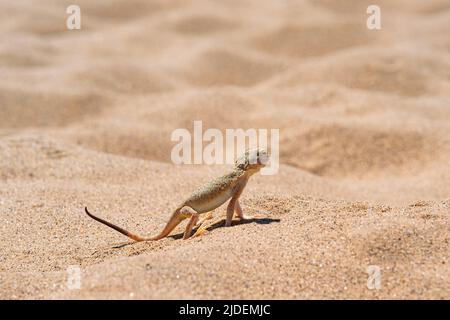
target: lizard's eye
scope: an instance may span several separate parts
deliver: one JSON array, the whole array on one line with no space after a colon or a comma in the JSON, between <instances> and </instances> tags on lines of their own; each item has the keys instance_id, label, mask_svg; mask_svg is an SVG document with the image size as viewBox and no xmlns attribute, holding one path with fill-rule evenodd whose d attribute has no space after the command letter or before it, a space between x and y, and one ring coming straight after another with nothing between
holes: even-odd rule
<instances>
[{"instance_id":1,"label":"lizard's eye","mask_svg":"<svg viewBox=\"0 0 450 320\"><path fill-rule=\"evenodd\" d=\"M269 159L268 160L268 156L267 153L263 152L262 151L258 157L258 164L265 165L267 164Z\"/></svg>"}]
</instances>

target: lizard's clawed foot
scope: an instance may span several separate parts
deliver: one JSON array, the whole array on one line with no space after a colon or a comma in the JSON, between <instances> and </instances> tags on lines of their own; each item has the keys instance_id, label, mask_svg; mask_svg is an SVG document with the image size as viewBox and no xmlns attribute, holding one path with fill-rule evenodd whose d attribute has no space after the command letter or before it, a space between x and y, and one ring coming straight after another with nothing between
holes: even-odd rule
<instances>
[{"instance_id":1,"label":"lizard's clawed foot","mask_svg":"<svg viewBox=\"0 0 450 320\"><path fill-rule=\"evenodd\" d=\"M197 222L196 227L202 226L205 222L205 221L209 220L213 218L212 212L207 212L209 213L206 213L204 217L203 217Z\"/></svg>"},{"instance_id":2,"label":"lizard's clawed foot","mask_svg":"<svg viewBox=\"0 0 450 320\"><path fill-rule=\"evenodd\" d=\"M196 227L199 227L191 238L193 238L204 234L208 232L206 229L207 227L207 221L212 219L213 217L212 212L207 212L209 213L206 213L204 217L203 217L197 222Z\"/></svg>"},{"instance_id":3,"label":"lizard's clawed foot","mask_svg":"<svg viewBox=\"0 0 450 320\"><path fill-rule=\"evenodd\" d=\"M207 221L206 221L208 219L204 219L206 220L201 224L196 231L192 236L191 238L192 238L203 235L204 234L208 233L207 229L206 231L207 225Z\"/></svg>"}]
</instances>

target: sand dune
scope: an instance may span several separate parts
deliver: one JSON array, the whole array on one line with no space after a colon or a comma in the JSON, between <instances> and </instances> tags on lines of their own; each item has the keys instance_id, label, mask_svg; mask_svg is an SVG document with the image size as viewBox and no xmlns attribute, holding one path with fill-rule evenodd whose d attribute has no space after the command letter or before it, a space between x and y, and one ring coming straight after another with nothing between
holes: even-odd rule
<instances>
[{"instance_id":1,"label":"sand dune","mask_svg":"<svg viewBox=\"0 0 450 320\"><path fill-rule=\"evenodd\" d=\"M7 128L16 127L62 126L79 121L92 114L99 113L104 103L105 98L88 92L84 93L76 93L64 94L52 92L37 92L33 90L27 90L3 88L0 91L0 96L2 100L2 107L0 110L0 125Z\"/></svg>"},{"instance_id":2,"label":"sand dune","mask_svg":"<svg viewBox=\"0 0 450 320\"><path fill-rule=\"evenodd\" d=\"M370 34L367 29L360 28L360 23L349 23L343 22L327 23L322 21L311 25L293 25L287 24L268 34L256 39L255 46L260 49L276 55L286 55L293 58L299 58L316 57L357 45L362 45L370 41Z\"/></svg>"},{"instance_id":3,"label":"sand dune","mask_svg":"<svg viewBox=\"0 0 450 320\"><path fill-rule=\"evenodd\" d=\"M186 77L189 82L195 85L212 86L223 86L227 85L240 86L245 86L254 85L268 78L276 71L277 67L266 62L248 58L237 54L228 52L224 50L211 50L201 54L192 61L189 65L193 70L186 70Z\"/></svg>"},{"instance_id":4,"label":"sand dune","mask_svg":"<svg viewBox=\"0 0 450 320\"><path fill-rule=\"evenodd\" d=\"M448 67L442 68L442 64L436 63L431 53L419 55L411 54L411 50L402 49L395 53L391 48L389 53L385 50L378 52L357 52L317 61L313 63L305 63L304 68L300 68L297 72L281 82L280 86L297 85L317 80L334 82L351 88L410 96L416 96L430 94L437 94L444 95L448 94ZM441 92L437 90L441 84L446 89ZM419 62L421 67L416 67Z\"/></svg>"},{"instance_id":5,"label":"sand dune","mask_svg":"<svg viewBox=\"0 0 450 320\"><path fill-rule=\"evenodd\" d=\"M327 127L314 128L291 138L285 142L286 154L286 159L288 163L299 166L320 176L377 175L401 174L404 170L416 172L431 162L437 161L442 148L431 134L428 138L423 134L404 131L400 132L353 127L340 127L335 125ZM296 151L300 149L301 155Z\"/></svg>"},{"instance_id":6,"label":"sand dune","mask_svg":"<svg viewBox=\"0 0 450 320\"><path fill-rule=\"evenodd\" d=\"M0 212L1 218L0 299L82 298L165 299L189 298L266 299L354 298L369 299L449 299L450 103L450 42L448 38L450 7L447 1L381 1L382 30L370 31L366 27L368 1L172 1L77 1L82 11L82 30L68 31L65 24L68 1L9 1L0 3L0 71ZM262 214L267 218L223 228L225 208L216 209L206 235L182 242L183 224L169 237L157 242L135 243L88 218L83 211L85 206L104 218L141 234L157 234L174 208L197 187L230 169L226 166L174 165L169 156L174 145L169 136L178 127L192 131L194 120L203 120L203 129L252 128L280 129L280 172L272 176L254 176L245 190L241 202L247 214ZM367 266L378 265L383 272L380 290L367 289ZM67 268L72 265L82 268L81 290L67 289Z\"/></svg>"}]
</instances>

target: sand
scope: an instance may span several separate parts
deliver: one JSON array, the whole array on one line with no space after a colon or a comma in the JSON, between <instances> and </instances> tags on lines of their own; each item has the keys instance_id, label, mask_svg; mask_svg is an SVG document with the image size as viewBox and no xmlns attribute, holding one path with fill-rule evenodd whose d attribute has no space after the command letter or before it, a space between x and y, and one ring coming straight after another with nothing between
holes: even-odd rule
<instances>
[{"instance_id":1,"label":"sand","mask_svg":"<svg viewBox=\"0 0 450 320\"><path fill-rule=\"evenodd\" d=\"M366 8L373 1L137 1L77 1L82 11L82 30L66 30L66 8L72 1L7 1L0 3L0 213L0 299L80 299L103 298L134 299L450 299L450 3L446 1L378 1L382 14L382 30L371 31L366 28ZM225 207L216 209L207 234L187 241L180 240L185 225L179 226L171 237L155 242L136 243L88 218L83 211L85 205L98 215L141 234L153 235L160 231L172 211L195 188L230 169L223 166L175 165L170 161L171 133L175 128L192 128L194 120L203 120L203 128L280 128L280 170L275 176L254 175L240 200L246 214L262 214L268 218L224 228ZM368 288L368 266L381 268L380 288ZM78 266L81 273L79 290L68 286L69 266Z\"/></svg>"}]
</instances>

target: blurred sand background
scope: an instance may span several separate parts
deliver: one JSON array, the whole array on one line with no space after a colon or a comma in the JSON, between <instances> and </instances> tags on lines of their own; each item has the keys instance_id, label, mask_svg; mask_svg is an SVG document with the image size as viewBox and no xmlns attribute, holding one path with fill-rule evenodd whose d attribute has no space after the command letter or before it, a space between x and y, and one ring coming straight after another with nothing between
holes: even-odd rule
<instances>
[{"instance_id":1,"label":"blurred sand background","mask_svg":"<svg viewBox=\"0 0 450 320\"><path fill-rule=\"evenodd\" d=\"M137 1L100 0L54 1L0 1L0 283L0 299L106 298L135 299L217 298L234 299L386 298L401 299L450 298L450 1L361 1L357 0L239 1ZM187 241L180 240L184 224L170 237L160 241L134 244L122 235L89 219L82 211L85 205L98 215L137 233L152 235L160 231L173 209L195 188L227 170L219 166L175 166L170 162L171 132L177 128L192 128L194 120L202 120L204 128L280 128L280 172L273 176L254 176L240 201L247 214L265 214L270 219L223 228L225 207L216 210L207 235ZM81 7L82 30L66 29L66 6L75 3ZM369 3L381 6L382 29L374 32L365 28ZM81 290L67 290L67 266L81 265ZM367 289L367 266L378 265L382 273L380 290Z\"/></svg>"}]
</instances>

